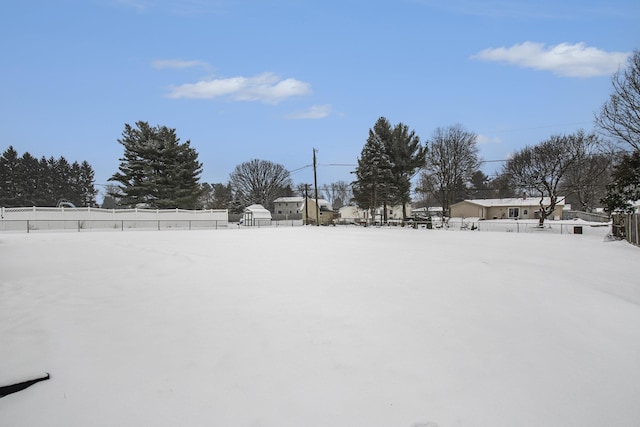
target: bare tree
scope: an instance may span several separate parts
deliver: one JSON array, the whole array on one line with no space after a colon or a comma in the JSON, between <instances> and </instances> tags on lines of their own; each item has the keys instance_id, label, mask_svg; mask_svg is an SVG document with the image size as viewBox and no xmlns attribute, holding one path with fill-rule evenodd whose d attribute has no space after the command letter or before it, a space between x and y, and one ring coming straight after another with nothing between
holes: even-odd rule
<instances>
[{"instance_id":1,"label":"bare tree","mask_svg":"<svg viewBox=\"0 0 640 427\"><path fill-rule=\"evenodd\" d=\"M588 155L568 170L562 181L562 187L565 189L566 199L574 208L587 212L593 211L599 204L600 200L606 196L606 188L611 182L612 164L613 156L608 154L595 154Z\"/></svg>"},{"instance_id":2,"label":"bare tree","mask_svg":"<svg viewBox=\"0 0 640 427\"><path fill-rule=\"evenodd\" d=\"M415 190L415 207L431 207L440 206L439 200L435 198L432 191L433 185L431 181L431 176L425 173L421 173L418 178Z\"/></svg>"},{"instance_id":3,"label":"bare tree","mask_svg":"<svg viewBox=\"0 0 640 427\"><path fill-rule=\"evenodd\" d=\"M235 194L235 201L243 206L247 206L253 204L260 204L269 209L273 209L273 203L276 198L283 196L288 195L292 184L289 173L284 166L268 161L255 159L236 166L234 170L230 175L230 182Z\"/></svg>"},{"instance_id":4,"label":"bare tree","mask_svg":"<svg viewBox=\"0 0 640 427\"><path fill-rule=\"evenodd\" d=\"M352 190L350 184L345 181L337 181L325 186L322 189L323 194L325 199L330 202L333 208L336 209L346 205L350 202L353 197Z\"/></svg>"},{"instance_id":5,"label":"bare tree","mask_svg":"<svg viewBox=\"0 0 640 427\"><path fill-rule=\"evenodd\" d=\"M476 133L465 131L461 125L454 125L445 129L437 128L430 141L429 149L426 155L426 164L421 181L427 187L418 189L422 192L430 192L440 203L443 209L443 213L447 216L450 205L458 201L460 196L464 194L465 189L473 174L479 167L478 149L476 145Z\"/></svg>"},{"instance_id":6,"label":"bare tree","mask_svg":"<svg viewBox=\"0 0 640 427\"><path fill-rule=\"evenodd\" d=\"M640 50L635 50L628 60L628 65L626 69L617 71L612 78L613 92L608 100L602 107L600 112L595 121L597 126L607 134L630 145L635 150L640 150Z\"/></svg>"},{"instance_id":7,"label":"bare tree","mask_svg":"<svg viewBox=\"0 0 640 427\"><path fill-rule=\"evenodd\" d=\"M600 147L600 141L595 134L586 135L582 130L572 135L555 135L533 147L528 146L518 152L506 163L504 173L508 175L516 187L537 193L540 198L539 204L540 208L539 225L543 225L546 218L552 215L557 205L566 195L559 192L569 190L561 186L563 181L570 171L580 165Z\"/></svg>"},{"instance_id":8,"label":"bare tree","mask_svg":"<svg viewBox=\"0 0 640 427\"><path fill-rule=\"evenodd\" d=\"M501 173L494 178L489 182L490 194L489 198L512 198L516 196L516 192L513 188L511 181L508 175Z\"/></svg>"}]
</instances>

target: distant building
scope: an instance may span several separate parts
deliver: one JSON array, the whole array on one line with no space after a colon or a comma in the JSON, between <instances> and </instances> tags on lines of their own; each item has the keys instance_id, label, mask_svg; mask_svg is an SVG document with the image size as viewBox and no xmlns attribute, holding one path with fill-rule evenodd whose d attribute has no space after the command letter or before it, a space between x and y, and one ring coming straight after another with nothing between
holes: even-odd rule
<instances>
[{"instance_id":1,"label":"distant building","mask_svg":"<svg viewBox=\"0 0 640 427\"><path fill-rule=\"evenodd\" d=\"M303 198L303 204L300 209L302 215L303 223L308 224L317 224L324 225L333 224L335 214L330 203L326 200L322 199L318 199L318 209L316 209L316 200L312 198L307 198L306 207Z\"/></svg>"},{"instance_id":2,"label":"distant building","mask_svg":"<svg viewBox=\"0 0 640 427\"><path fill-rule=\"evenodd\" d=\"M301 209L304 204L304 197L279 197L274 202L274 206L273 219L277 220L286 219L302 219L302 214Z\"/></svg>"},{"instance_id":3,"label":"distant building","mask_svg":"<svg viewBox=\"0 0 640 427\"><path fill-rule=\"evenodd\" d=\"M374 222L370 220L371 214L371 210L361 209L355 206L344 206L339 209L339 221L342 223L361 223L365 222L369 223ZM399 223L403 220L403 209L402 205L398 205L394 206L386 206L386 221ZM383 207L379 207L375 211L375 223L383 223L385 216ZM412 216L412 208L408 203L405 208L408 216Z\"/></svg>"},{"instance_id":4,"label":"distant building","mask_svg":"<svg viewBox=\"0 0 640 427\"><path fill-rule=\"evenodd\" d=\"M450 206L450 217L475 218L488 220L493 219L538 219L540 216L540 198L523 196L522 198L492 199L483 199L465 200ZM562 219L564 204L564 197L559 197L554 211L549 217L549 219ZM550 198L545 197L542 202L544 206L550 206Z\"/></svg>"}]
</instances>

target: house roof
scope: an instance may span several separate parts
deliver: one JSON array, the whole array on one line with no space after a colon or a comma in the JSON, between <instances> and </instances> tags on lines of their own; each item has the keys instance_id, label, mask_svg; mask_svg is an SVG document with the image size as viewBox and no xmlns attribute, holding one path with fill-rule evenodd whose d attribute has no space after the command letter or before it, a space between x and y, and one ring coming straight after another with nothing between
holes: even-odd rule
<instances>
[{"instance_id":1,"label":"house roof","mask_svg":"<svg viewBox=\"0 0 640 427\"><path fill-rule=\"evenodd\" d=\"M324 199L318 199L318 205L320 208L324 208L323 207L329 210L333 210L332 206L330 202ZM311 198L309 198L310 201L314 204L315 204L315 199ZM304 203L303 203L302 207L304 207ZM303 200L304 201L304 197Z\"/></svg>"},{"instance_id":2,"label":"house roof","mask_svg":"<svg viewBox=\"0 0 640 427\"><path fill-rule=\"evenodd\" d=\"M453 206L463 203L469 203L483 207L498 207L502 206L507 207L534 206L538 206L540 203L540 198L534 197L529 197L525 198L515 198L493 199L479 199L467 200L454 204ZM557 206L564 206L564 196L558 198ZM550 197L543 197L543 205L550 205Z\"/></svg>"},{"instance_id":3,"label":"house roof","mask_svg":"<svg viewBox=\"0 0 640 427\"><path fill-rule=\"evenodd\" d=\"M304 201L304 197L294 196L290 197L280 197L274 200L274 202L278 203L281 202L287 202L291 203L302 202Z\"/></svg>"}]
</instances>

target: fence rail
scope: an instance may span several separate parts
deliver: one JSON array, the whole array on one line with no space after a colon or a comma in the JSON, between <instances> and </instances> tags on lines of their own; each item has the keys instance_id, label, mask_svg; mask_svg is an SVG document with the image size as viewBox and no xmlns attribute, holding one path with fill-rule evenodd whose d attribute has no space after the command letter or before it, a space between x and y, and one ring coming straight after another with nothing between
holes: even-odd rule
<instances>
[{"instance_id":1,"label":"fence rail","mask_svg":"<svg viewBox=\"0 0 640 427\"><path fill-rule=\"evenodd\" d=\"M35 231L70 231L113 230L119 231L132 230L163 230L178 229L182 230L203 229L215 229L228 227L228 221L224 220L143 220L139 219L125 220L70 220L48 219L36 220L29 219L25 220L6 220L0 221L0 231L8 231L25 232L29 233Z\"/></svg>"}]
</instances>

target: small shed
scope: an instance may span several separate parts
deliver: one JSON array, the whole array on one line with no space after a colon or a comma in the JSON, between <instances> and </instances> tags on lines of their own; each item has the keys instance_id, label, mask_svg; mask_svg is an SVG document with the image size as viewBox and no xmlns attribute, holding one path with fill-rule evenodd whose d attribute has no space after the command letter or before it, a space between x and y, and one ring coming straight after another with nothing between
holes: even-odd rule
<instances>
[{"instance_id":1,"label":"small shed","mask_svg":"<svg viewBox=\"0 0 640 427\"><path fill-rule=\"evenodd\" d=\"M242 224L248 226L271 226L272 216L271 212L259 204L255 204L249 206L244 209L243 214L241 221Z\"/></svg>"}]
</instances>

